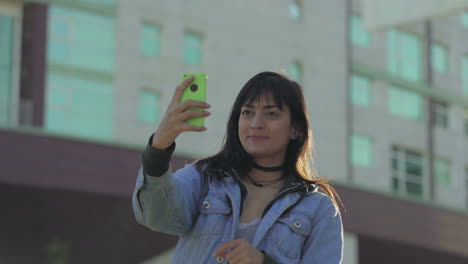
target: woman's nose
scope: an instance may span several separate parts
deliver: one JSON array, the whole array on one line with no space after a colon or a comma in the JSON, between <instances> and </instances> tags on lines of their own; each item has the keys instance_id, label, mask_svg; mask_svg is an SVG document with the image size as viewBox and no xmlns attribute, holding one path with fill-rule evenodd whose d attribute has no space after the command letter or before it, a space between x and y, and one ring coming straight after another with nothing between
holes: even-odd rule
<instances>
[{"instance_id":1,"label":"woman's nose","mask_svg":"<svg viewBox=\"0 0 468 264\"><path fill-rule=\"evenodd\" d=\"M260 115L255 115L255 116L252 120L251 124L251 128L263 128L264 126L264 121L262 116Z\"/></svg>"}]
</instances>

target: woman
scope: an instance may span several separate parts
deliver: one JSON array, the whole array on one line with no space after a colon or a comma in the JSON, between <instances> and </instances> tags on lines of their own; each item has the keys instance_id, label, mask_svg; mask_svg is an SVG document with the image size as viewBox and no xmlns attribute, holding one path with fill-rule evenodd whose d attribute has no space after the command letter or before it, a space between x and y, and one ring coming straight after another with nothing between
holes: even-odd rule
<instances>
[{"instance_id":1,"label":"woman","mask_svg":"<svg viewBox=\"0 0 468 264\"><path fill-rule=\"evenodd\" d=\"M185 131L202 131L206 129L187 125L184 120L196 116L208 117L209 104L196 101L188 101L182 104L178 103L183 90L194 78L187 79L177 87L171 103L157 130L150 139L142 157L142 168L139 172L133 198L134 213L140 223L154 230L180 236L173 258L171 263L334 263L341 263L343 231L334 190L324 179L320 179L310 164L312 153L312 138L302 90L298 84L279 74L271 72L262 72L250 79L240 91L231 110L223 147L217 155L197 161L172 174L169 164L171 155L174 150L176 136ZM204 111L184 111L190 107L201 107Z\"/></svg>"}]
</instances>

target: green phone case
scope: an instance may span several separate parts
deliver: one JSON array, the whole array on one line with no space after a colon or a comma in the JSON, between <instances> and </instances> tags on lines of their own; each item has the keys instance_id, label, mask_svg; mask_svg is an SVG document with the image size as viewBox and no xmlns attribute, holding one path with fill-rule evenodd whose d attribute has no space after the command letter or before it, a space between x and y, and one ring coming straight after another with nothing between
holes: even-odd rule
<instances>
[{"instance_id":1,"label":"green phone case","mask_svg":"<svg viewBox=\"0 0 468 264\"><path fill-rule=\"evenodd\" d=\"M191 100L206 101L206 93L207 75L204 73L185 73L182 77L182 81L183 81L191 76L195 76L194 81L187 85L181 97L180 102L182 103L187 100ZM194 126L202 127L204 124L204 117L196 117L185 120L187 123ZM186 110L197 110L202 111L205 109L195 107L191 107Z\"/></svg>"}]
</instances>

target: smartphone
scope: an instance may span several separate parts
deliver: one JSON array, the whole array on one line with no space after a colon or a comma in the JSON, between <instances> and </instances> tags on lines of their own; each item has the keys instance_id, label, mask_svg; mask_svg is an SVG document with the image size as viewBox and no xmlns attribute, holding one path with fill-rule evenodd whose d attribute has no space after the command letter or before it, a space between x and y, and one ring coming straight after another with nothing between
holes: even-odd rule
<instances>
[{"instance_id":1,"label":"smartphone","mask_svg":"<svg viewBox=\"0 0 468 264\"><path fill-rule=\"evenodd\" d=\"M193 76L195 77L194 81L187 85L180 99L180 104L188 100L196 100L206 102L206 88L208 76L204 73L185 73L182 77L182 81L183 81ZM187 123L194 126L202 127L204 124L204 117L194 117L186 120ZM187 110L197 110L202 111L205 109L194 107L192 107Z\"/></svg>"}]
</instances>

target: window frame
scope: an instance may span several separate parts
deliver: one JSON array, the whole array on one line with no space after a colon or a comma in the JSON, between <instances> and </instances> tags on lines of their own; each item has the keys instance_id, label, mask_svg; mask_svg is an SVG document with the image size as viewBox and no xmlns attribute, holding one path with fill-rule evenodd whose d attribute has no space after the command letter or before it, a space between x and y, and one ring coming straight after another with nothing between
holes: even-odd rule
<instances>
[{"instance_id":1,"label":"window frame","mask_svg":"<svg viewBox=\"0 0 468 264\"><path fill-rule=\"evenodd\" d=\"M12 28L12 41L11 45L12 49L11 54L11 61L10 84L8 95L6 100L8 105L6 106L7 112L6 117L7 119L5 124L0 124L0 126L17 126L19 123L20 107L12 107L15 106L20 106L22 103L20 99L20 84L21 60L20 62L21 54L22 23L23 19L23 5L18 2L0 2L0 15L10 17L13 19Z\"/></svg>"},{"instance_id":2,"label":"window frame","mask_svg":"<svg viewBox=\"0 0 468 264\"><path fill-rule=\"evenodd\" d=\"M418 199L425 199L427 195L427 185L425 177L425 166L426 160L424 156L421 152L410 149L396 145L392 145L391 150L390 158L391 180L391 188L392 192L398 195L410 197ZM421 174L418 175L408 172L407 164L412 162L408 157L411 156L418 156ZM414 184L418 184L421 191L420 195L413 193L408 192L408 183ZM399 187L395 188L395 182L398 182L398 186ZM395 169L395 160L397 165Z\"/></svg>"}]
</instances>

